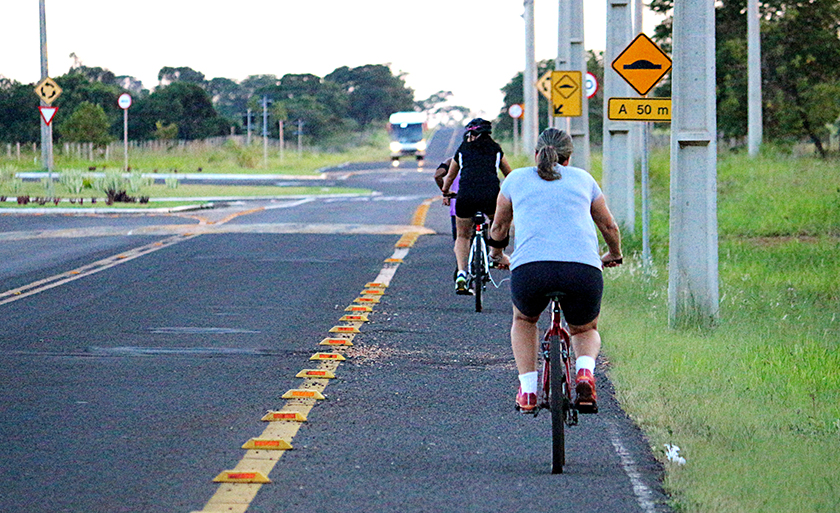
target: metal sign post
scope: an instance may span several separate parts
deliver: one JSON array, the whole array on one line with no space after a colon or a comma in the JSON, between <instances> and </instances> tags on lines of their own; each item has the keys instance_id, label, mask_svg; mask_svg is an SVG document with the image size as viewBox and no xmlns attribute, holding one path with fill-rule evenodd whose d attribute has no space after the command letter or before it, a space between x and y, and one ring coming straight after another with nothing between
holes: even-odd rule
<instances>
[{"instance_id":1,"label":"metal sign post","mask_svg":"<svg viewBox=\"0 0 840 513\"><path fill-rule=\"evenodd\" d=\"M118 99L118 106L124 111L124 171L129 172L128 147L128 110L132 103L132 97L127 93L122 93Z\"/></svg>"}]
</instances>

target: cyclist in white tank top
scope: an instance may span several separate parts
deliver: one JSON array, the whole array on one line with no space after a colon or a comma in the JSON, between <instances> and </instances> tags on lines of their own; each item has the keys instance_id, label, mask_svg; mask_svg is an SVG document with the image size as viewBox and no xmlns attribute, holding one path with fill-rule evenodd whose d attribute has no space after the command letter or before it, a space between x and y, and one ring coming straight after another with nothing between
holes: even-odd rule
<instances>
[{"instance_id":1,"label":"cyclist in white tank top","mask_svg":"<svg viewBox=\"0 0 840 513\"><path fill-rule=\"evenodd\" d=\"M561 305L569 325L572 344L576 357L576 400L596 405L594 369L601 342L597 327L603 283L600 268L617 266L623 261L619 229L595 180L582 169L568 167L572 151L571 137L565 131L549 128L540 135L535 153L536 167L518 169L511 172L502 185L497 201L496 214L490 233L493 245L505 245L512 222L516 227L516 244L511 261L512 271L511 286L513 305L511 340L521 385L515 401L522 412L532 412L536 407L538 319L550 300L545 293L561 290L565 295ZM610 251L599 257L596 228L602 233Z\"/></svg>"}]
</instances>

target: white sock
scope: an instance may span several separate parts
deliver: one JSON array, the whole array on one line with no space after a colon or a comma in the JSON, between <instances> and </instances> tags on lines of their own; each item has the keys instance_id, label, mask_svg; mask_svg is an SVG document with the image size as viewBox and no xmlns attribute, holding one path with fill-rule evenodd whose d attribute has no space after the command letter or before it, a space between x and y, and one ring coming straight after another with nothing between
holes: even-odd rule
<instances>
[{"instance_id":1,"label":"white sock","mask_svg":"<svg viewBox=\"0 0 840 513\"><path fill-rule=\"evenodd\" d=\"M535 371L521 374L519 376L521 391L523 393L536 393L537 389L538 373Z\"/></svg>"},{"instance_id":2,"label":"white sock","mask_svg":"<svg viewBox=\"0 0 840 513\"><path fill-rule=\"evenodd\" d=\"M594 374L595 364L595 359L589 356L581 356L576 359L576 373L582 369L586 369Z\"/></svg>"}]
</instances>

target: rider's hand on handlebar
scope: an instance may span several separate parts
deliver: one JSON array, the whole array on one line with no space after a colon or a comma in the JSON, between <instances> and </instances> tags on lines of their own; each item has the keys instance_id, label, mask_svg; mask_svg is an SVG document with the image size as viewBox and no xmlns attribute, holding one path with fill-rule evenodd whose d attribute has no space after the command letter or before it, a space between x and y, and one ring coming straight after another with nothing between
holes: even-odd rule
<instances>
[{"instance_id":1,"label":"rider's hand on handlebar","mask_svg":"<svg viewBox=\"0 0 840 513\"><path fill-rule=\"evenodd\" d=\"M609 252L601 256L601 260L604 267L615 267L623 263L623 257L620 255L616 257Z\"/></svg>"}]
</instances>

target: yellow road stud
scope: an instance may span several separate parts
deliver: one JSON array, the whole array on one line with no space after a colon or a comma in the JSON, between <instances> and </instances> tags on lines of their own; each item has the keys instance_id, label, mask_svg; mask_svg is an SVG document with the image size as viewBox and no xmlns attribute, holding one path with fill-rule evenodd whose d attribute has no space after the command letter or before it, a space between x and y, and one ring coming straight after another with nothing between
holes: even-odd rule
<instances>
[{"instance_id":1,"label":"yellow road stud","mask_svg":"<svg viewBox=\"0 0 840 513\"><path fill-rule=\"evenodd\" d=\"M343 315L339 320L341 321L350 322L369 322L369 318L365 315L353 314Z\"/></svg>"},{"instance_id":2,"label":"yellow road stud","mask_svg":"<svg viewBox=\"0 0 840 513\"><path fill-rule=\"evenodd\" d=\"M299 412L279 411L269 411L260 421L266 422L289 421L305 422L307 420L306 416Z\"/></svg>"},{"instance_id":3,"label":"yellow road stud","mask_svg":"<svg viewBox=\"0 0 840 513\"><path fill-rule=\"evenodd\" d=\"M318 345L337 346L353 346L353 343L347 338L324 338Z\"/></svg>"},{"instance_id":4,"label":"yellow road stud","mask_svg":"<svg viewBox=\"0 0 840 513\"><path fill-rule=\"evenodd\" d=\"M351 333L356 334L360 333L359 329L354 326L335 326L328 331L331 333Z\"/></svg>"},{"instance_id":5,"label":"yellow road stud","mask_svg":"<svg viewBox=\"0 0 840 513\"><path fill-rule=\"evenodd\" d=\"M324 400L325 398L322 393L316 390L300 389L292 389L283 394L282 399L309 399Z\"/></svg>"},{"instance_id":6,"label":"yellow road stud","mask_svg":"<svg viewBox=\"0 0 840 513\"><path fill-rule=\"evenodd\" d=\"M365 288L387 288L388 286L387 284L378 282L370 282L366 284L365 283Z\"/></svg>"},{"instance_id":7,"label":"yellow road stud","mask_svg":"<svg viewBox=\"0 0 840 513\"><path fill-rule=\"evenodd\" d=\"M403 263L404 261L403 259L399 258L388 258L383 261L386 263Z\"/></svg>"},{"instance_id":8,"label":"yellow road stud","mask_svg":"<svg viewBox=\"0 0 840 513\"><path fill-rule=\"evenodd\" d=\"M361 293L361 295L368 295L379 296L384 295L384 291L380 289L364 289Z\"/></svg>"},{"instance_id":9,"label":"yellow road stud","mask_svg":"<svg viewBox=\"0 0 840 513\"><path fill-rule=\"evenodd\" d=\"M301 378L328 379L333 379L336 377L334 373L330 371L321 369L304 369L297 374L296 377Z\"/></svg>"},{"instance_id":10,"label":"yellow road stud","mask_svg":"<svg viewBox=\"0 0 840 513\"><path fill-rule=\"evenodd\" d=\"M352 312L362 312L366 313L373 312L372 308L368 306L355 305L351 305L346 308L345 307L345 311Z\"/></svg>"},{"instance_id":11,"label":"yellow road stud","mask_svg":"<svg viewBox=\"0 0 840 513\"><path fill-rule=\"evenodd\" d=\"M380 298L376 297L360 297L355 299L354 298L354 302L362 304L369 304L378 303L380 302Z\"/></svg>"},{"instance_id":12,"label":"yellow road stud","mask_svg":"<svg viewBox=\"0 0 840 513\"><path fill-rule=\"evenodd\" d=\"M344 356L338 353L326 353L320 352L313 355L309 360L330 360L345 361L346 359Z\"/></svg>"},{"instance_id":13,"label":"yellow road stud","mask_svg":"<svg viewBox=\"0 0 840 513\"><path fill-rule=\"evenodd\" d=\"M272 439L250 438L242 447L242 449L253 450L291 450L292 446L287 441L280 439Z\"/></svg>"},{"instance_id":14,"label":"yellow road stud","mask_svg":"<svg viewBox=\"0 0 840 513\"><path fill-rule=\"evenodd\" d=\"M266 484L271 483L270 479L261 472L257 471L224 471L217 476L213 481L215 482L230 483L249 483Z\"/></svg>"}]
</instances>

